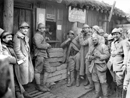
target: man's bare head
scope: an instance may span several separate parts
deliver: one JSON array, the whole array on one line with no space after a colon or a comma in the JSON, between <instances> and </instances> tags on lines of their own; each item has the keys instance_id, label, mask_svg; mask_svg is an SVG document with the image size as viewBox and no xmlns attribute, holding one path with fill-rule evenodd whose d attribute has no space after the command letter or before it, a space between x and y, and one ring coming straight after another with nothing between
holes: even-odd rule
<instances>
[{"instance_id":1,"label":"man's bare head","mask_svg":"<svg viewBox=\"0 0 130 98\"><path fill-rule=\"evenodd\" d=\"M95 33L92 35L92 38L94 46L98 44L99 42L99 35Z\"/></svg>"}]
</instances>

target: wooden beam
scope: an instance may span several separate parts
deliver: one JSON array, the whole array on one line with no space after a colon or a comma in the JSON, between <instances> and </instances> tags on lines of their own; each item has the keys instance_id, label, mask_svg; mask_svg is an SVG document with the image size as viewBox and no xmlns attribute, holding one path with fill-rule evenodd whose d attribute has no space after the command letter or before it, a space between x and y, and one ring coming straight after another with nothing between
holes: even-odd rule
<instances>
[{"instance_id":1,"label":"wooden beam","mask_svg":"<svg viewBox=\"0 0 130 98\"><path fill-rule=\"evenodd\" d=\"M4 30L8 31L12 33L13 29L13 21L14 7L14 0L4 0L4 9L3 18L4 22L3 20L3 26Z\"/></svg>"}]
</instances>

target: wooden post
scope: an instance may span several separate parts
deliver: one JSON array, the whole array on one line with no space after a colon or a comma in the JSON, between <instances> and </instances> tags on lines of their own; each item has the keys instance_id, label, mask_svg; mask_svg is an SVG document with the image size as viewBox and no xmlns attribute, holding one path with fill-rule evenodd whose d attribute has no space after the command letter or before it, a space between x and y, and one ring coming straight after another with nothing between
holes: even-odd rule
<instances>
[{"instance_id":1,"label":"wooden post","mask_svg":"<svg viewBox=\"0 0 130 98\"><path fill-rule=\"evenodd\" d=\"M107 32L107 25L108 21L104 21L103 26L104 31ZM105 15L105 19L103 20L107 20L107 15Z\"/></svg>"},{"instance_id":2,"label":"wooden post","mask_svg":"<svg viewBox=\"0 0 130 98\"><path fill-rule=\"evenodd\" d=\"M4 22L3 20L3 26L4 30L8 31L12 33L13 29L13 21L14 7L14 0L4 0L4 9L3 18Z\"/></svg>"}]
</instances>

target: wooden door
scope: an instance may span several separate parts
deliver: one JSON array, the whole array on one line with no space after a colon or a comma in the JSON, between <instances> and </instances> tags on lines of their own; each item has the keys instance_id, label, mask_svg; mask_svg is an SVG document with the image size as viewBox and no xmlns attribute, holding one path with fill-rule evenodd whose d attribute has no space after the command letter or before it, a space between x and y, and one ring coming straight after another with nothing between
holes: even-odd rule
<instances>
[{"instance_id":1,"label":"wooden door","mask_svg":"<svg viewBox=\"0 0 130 98\"><path fill-rule=\"evenodd\" d=\"M30 25L30 29L28 35L28 36L30 39L29 43L31 48L32 48L32 40L33 32L32 28L33 24L31 23L33 23L32 18L32 10L21 8L14 8L14 22L13 33L15 34L18 30L21 23L25 21L26 22Z\"/></svg>"}]
</instances>

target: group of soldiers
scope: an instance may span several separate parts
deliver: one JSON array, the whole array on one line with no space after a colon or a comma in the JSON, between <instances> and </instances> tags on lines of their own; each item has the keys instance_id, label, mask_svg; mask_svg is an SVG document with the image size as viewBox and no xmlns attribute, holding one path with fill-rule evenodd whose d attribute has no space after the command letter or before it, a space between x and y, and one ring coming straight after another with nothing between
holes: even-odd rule
<instances>
[{"instance_id":1,"label":"group of soldiers","mask_svg":"<svg viewBox=\"0 0 130 98\"><path fill-rule=\"evenodd\" d=\"M108 98L108 86L110 86L107 81L109 81L111 75L113 79L113 83L116 83L116 87L115 87L117 95L118 95L123 98L127 98L129 97L130 87L129 88L130 74L130 70L129 68L130 60L129 56L130 52L130 44L129 40L130 36L130 30L127 31L127 38L124 38L124 33L122 28L114 28L110 34L109 35L103 31L103 29L96 25L92 27L89 27L89 25L85 24L84 25L81 32L78 36L75 36L75 33L71 30L69 31L67 40L62 43L61 46L62 47L66 50L66 61L68 65L68 87L72 86L76 79L76 87L80 86L80 79L82 78L86 80L85 87L85 89L91 89L95 88L95 94L94 98L98 98L102 95L100 91L102 91L103 98ZM106 75L109 70L110 75L109 76ZM127 91L126 97L124 92L125 92Z\"/></svg>"},{"instance_id":2,"label":"group of soldiers","mask_svg":"<svg viewBox=\"0 0 130 98\"><path fill-rule=\"evenodd\" d=\"M0 29L0 35L1 39L0 46L0 98L32 98L30 94L27 92L27 88L30 86L28 85L31 81L32 83L35 77L35 81L36 85L35 84L36 89L40 91L41 92L46 92L51 90L43 84L42 86L40 75L43 69L43 67L45 63L46 58L48 58L47 49L51 47L52 46L48 44L45 39L45 33L46 29L45 25L41 24L42 23L38 24L38 26L36 34L34 36L35 53L34 58L35 58L35 62L33 63L32 61L32 57L30 53L29 39L27 35L28 35L30 27L28 23L27 22L23 22L20 26L18 31L13 35L11 32L5 31L2 29ZM35 66L32 65L34 64Z\"/></svg>"},{"instance_id":3,"label":"group of soldiers","mask_svg":"<svg viewBox=\"0 0 130 98\"><path fill-rule=\"evenodd\" d=\"M115 82L117 86L116 87L119 93L124 93L121 91L128 91L125 98L129 98L130 87L129 83L130 79L130 67L129 69L130 59L129 57L130 53L130 29L127 33L128 38L124 38L123 34L123 30L120 28L114 28L109 35L103 31L103 29L96 25L92 27L86 24L84 24L81 32L77 36L73 30L70 30L67 34L67 39L60 45L64 50L64 58L63 63L67 63L67 87L72 87L75 83L78 88L80 85L80 79L85 79L85 89L95 89L95 94L94 98L98 98L102 95L100 91L102 91L103 98L108 98L108 82L109 78L106 74L108 70L113 78L113 82ZM30 27L28 23L23 22L20 26L18 31L13 35L9 31L0 30L1 35L0 52L0 89L0 98L31 98L30 94L27 93L26 89L28 86L27 84L33 81L35 77L36 89L43 92L50 91L44 83L41 87L41 83L42 84L40 80L41 72L45 69L46 65L46 59L49 58L48 50L52 46L47 42L46 33L46 28L44 24L40 23L38 24L36 33L35 33L33 38L34 50L34 58L35 62L32 64L32 57L30 53L29 39L27 35Z\"/></svg>"}]
</instances>

